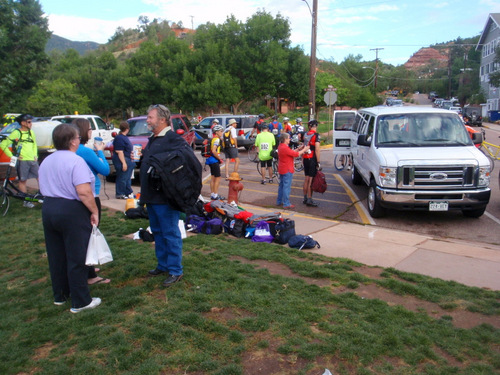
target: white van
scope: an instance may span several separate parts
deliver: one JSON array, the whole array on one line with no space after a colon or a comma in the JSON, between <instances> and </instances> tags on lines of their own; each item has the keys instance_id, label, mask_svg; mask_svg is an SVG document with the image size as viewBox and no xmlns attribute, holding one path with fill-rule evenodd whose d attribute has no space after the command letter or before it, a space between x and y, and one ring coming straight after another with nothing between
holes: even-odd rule
<instances>
[{"instance_id":1,"label":"white van","mask_svg":"<svg viewBox=\"0 0 500 375\"><path fill-rule=\"evenodd\" d=\"M345 124L345 111L335 111L334 116L334 154L351 154L353 159L351 178L355 185L363 182L369 186L368 199L368 208L371 216L375 218L384 216L386 208L423 210L428 211L446 211L459 208L466 217L478 217L483 214L490 199L490 191L489 187L491 167L489 160L473 145L482 142L482 133L475 133L471 140L460 117L454 112L448 110L417 106L391 107L380 106L347 113L351 118L352 128L340 130L336 123L340 117Z\"/></svg>"}]
</instances>

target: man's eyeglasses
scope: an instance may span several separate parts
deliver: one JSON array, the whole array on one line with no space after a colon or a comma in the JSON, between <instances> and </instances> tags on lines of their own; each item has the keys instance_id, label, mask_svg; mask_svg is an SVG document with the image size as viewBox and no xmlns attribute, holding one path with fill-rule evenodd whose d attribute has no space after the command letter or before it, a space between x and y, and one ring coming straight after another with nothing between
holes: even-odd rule
<instances>
[{"instance_id":1,"label":"man's eyeglasses","mask_svg":"<svg viewBox=\"0 0 500 375\"><path fill-rule=\"evenodd\" d=\"M32 123L32 120L26 120L27 123L30 124Z\"/></svg>"}]
</instances>

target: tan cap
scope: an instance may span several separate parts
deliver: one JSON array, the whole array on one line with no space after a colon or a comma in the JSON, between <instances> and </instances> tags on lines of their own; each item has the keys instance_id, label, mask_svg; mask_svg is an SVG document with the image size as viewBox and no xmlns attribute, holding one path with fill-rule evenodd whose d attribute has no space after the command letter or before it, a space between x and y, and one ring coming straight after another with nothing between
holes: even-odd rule
<instances>
[{"instance_id":1,"label":"tan cap","mask_svg":"<svg viewBox=\"0 0 500 375\"><path fill-rule=\"evenodd\" d=\"M236 120L235 119L231 119L228 121L228 125L231 125L236 123Z\"/></svg>"}]
</instances>

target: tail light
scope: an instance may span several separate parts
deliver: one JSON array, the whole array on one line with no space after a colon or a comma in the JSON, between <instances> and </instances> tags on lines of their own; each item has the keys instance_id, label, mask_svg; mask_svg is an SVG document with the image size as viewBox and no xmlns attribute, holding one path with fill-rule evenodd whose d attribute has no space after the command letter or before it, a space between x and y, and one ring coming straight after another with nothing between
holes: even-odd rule
<instances>
[{"instance_id":1,"label":"tail light","mask_svg":"<svg viewBox=\"0 0 500 375\"><path fill-rule=\"evenodd\" d=\"M245 134L243 129L240 129L238 133L238 136L243 136Z\"/></svg>"}]
</instances>

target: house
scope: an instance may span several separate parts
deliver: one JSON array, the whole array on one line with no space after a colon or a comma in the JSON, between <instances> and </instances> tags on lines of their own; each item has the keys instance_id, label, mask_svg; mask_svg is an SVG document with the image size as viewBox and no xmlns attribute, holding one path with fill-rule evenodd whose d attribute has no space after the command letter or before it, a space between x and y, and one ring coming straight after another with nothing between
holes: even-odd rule
<instances>
[{"instance_id":1,"label":"house","mask_svg":"<svg viewBox=\"0 0 500 375\"><path fill-rule=\"evenodd\" d=\"M496 54L496 49L500 44L500 13L491 13L488 17L486 24L483 30L475 50L482 51L480 70L480 80L481 88L487 99L486 111L500 111L500 88L490 85L489 80L489 74L500 69L500 64L494 62Z\"/></svg>"}]
</instances>

